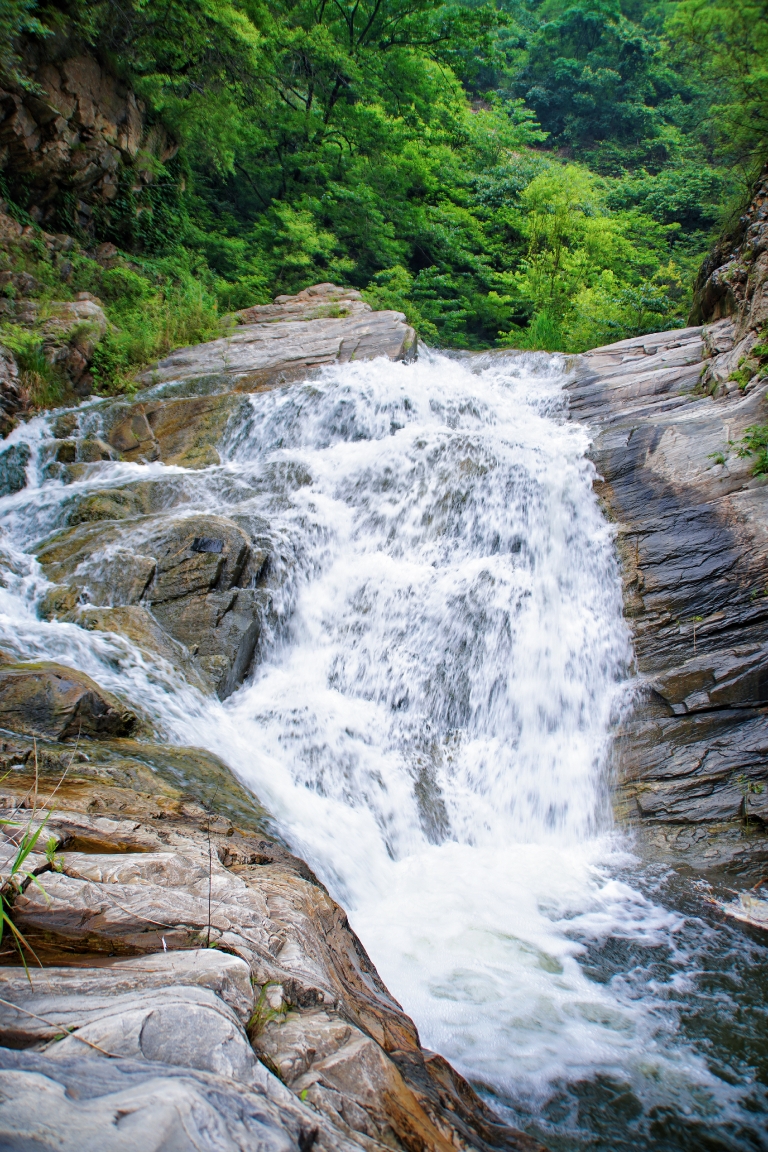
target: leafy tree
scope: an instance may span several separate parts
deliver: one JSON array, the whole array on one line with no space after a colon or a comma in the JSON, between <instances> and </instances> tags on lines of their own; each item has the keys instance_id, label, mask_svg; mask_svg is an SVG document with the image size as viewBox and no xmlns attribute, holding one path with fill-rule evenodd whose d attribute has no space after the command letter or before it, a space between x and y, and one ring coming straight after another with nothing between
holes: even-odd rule
<instances>
[{"instance_id":1,"label":"leafy tree","mask_svg":"<svg viewBox=\"0 0 768 1152\"><path fill-rule=\"evenodd\" d=\"M402 309L429 342L482 348L499 341L529 347L573 349L683 322L693 274L736 186L732 160L738 156L745 167L765 146L765 0L522 0L119 0L0 0L0 70L15 83L24 83L21 49L25 38L59 30L93 48L133 84L150 109L180 140L180 155L159 169L138 210L132 183L126 176L114 201L93 214L97 234L140 256L151 287L153 336L142 344L137 317L150 306L125 299L124 336L105 346L100 373L127 372L149 346L173 344L174 333L208 331L217 307L227 312L328 278L360 287L372 303Z\"/></svg>"},{"instance_id":2,"label":"leafy tree","mask_svg":"<svg viewBox=\"0 0 768 1152\"><path fill-rule=\"evenodd\" d=\"M678 58L699 75L716 96L708 111L708 121L719 148L725 157L744 166L750 175L764 162L768 147L768 0L680 0L668 24L669 33L676 45Z\"/></svg>"}]
</instances>

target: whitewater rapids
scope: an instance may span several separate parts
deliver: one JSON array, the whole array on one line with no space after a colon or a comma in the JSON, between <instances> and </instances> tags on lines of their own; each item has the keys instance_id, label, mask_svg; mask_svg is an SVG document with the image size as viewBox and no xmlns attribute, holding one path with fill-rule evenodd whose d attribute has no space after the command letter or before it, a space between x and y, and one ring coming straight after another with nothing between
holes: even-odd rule
<instances>
[{"instance_id":1,"label":"whitewater rapids","mask_svg":"<svg viewBox=\"0 0 768 1152\"><path fill-rule=\"evenodd\" d=\"M536 1116L563 1086L608 1077L627 1085L647 1110L660 1105L715 1118L733 1105L733 1093L677 1033L663 980L637 982L629 971L598 979L583 961L590 944L619 939L674 955L684 917L654 899L652 885L633 882L632 844L614 825L611 804L612 733L632 694L632 655L611 531L594 497L588 429L567 419L564 364L557 356L426 356L410 366L382 360L332 367L311 381L252 396L248 418L230 432L220 466L196 473L160 465L102 464L91 478L67 486L43 477L33 455L27 489L0 502L6 588L0 591L0 644L23 659L46 657L80 668L148 713L167 740L206 747L223 758L270 810L285 841L310 863L340 902L391 991L416 1021L424 1046L438 1050L520 1120ZM36 619L36 605L47 587L30 549L63 522L61 508L74 494L158 476L177 479L187 501L167 515L248 513L267 520L276 545L278 625L263 641L247 684L223 704L205 698L120 638ZM43 417L12 434L38 450L47 432ZM672 962L668 981L686 979Z\"/></svg>"}]
</instances>

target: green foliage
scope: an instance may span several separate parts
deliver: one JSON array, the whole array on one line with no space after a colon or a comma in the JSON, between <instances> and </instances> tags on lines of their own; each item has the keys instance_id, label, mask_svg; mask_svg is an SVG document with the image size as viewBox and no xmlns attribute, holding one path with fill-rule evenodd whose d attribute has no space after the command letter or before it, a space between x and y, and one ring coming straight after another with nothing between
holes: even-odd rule
<instances>
[{"instance_id":1,"label":"green foliage","mask_svg":"<svg viewBox=\"0 0 768 1152\"><path fill-rule=\"evenodd\" d=\"M742 458L749 457L756 457L752 472L756 476L768 474L768 424L752 425L746 429L737 452L738 456Z\"/></svg>"},{"instance_id":2,"label":"green foliage","mask_svg":"<svg viewBox=\"0 0 768 1152\"><path fill-rule=\"evenodd\" d=\"M17 49L18 39L22 34L36 34L44 37L49 31L34 13L38 6L35 0L0 0L0 74L23 87L28 83Z\"/></svg>"},{"instance_id":3,"label":"green foliage","mask_svg":"<svg viewBox=\"0 0 768 1152\"><path fill-rule=\"evenodd\" d=\"M140 193L125 169L114 200L94 211L95 234L139 258L106 274L82 256L75 260L69 289L93 291L105 301L112 326L97 349L94 373L101 391L126 388L135 368L181 344L219 334L219 315L328 279L358 287L373 306L400 309L429 344L478 348L501 344L572 351L685 322L693 276L727 207L744 186L732 161L766 152L766 0L459 0L273 0L124 0L58 0L43 9L29 0L0 0L7 55L20 35L68 27L129 78L155 118L171 130L182 145L178 156L162 164L149 145L140 161L155 177ZM75 228L75 201L60 208L61 227Z\"/></svg>"},{"instance_id":4,"label":"green foliage","mask_svg":"<svg viewBox=\"0 0 768 1152\"><path fill-rule=\"evenodd\" d=\"M725 156L752 171L763 163L768 149L768 0L679 0L669 23L669 31L675 42L679 59L688 65L712 91L714 99L707 109L707 124L719 148Z\"/></svg>"},{"instance_id":5,"label":"green foliage","mask_svg":"<svg viewBox=\"0 0 768 1152\"><path fill-rule=\"evenodd\" d=\"M66 383L61 373L47 360L41 338L38 332L13 324L1 324L0 329L0 342L12 352L20 370L20 380L23 387L29 395L32 406L38 408L53 407L62 402L66 389Z\"/></svg>"},{"instance_id":6,"label":"green foliage","mask_svg":"<svg viewBox=\"0 0 768 1152\"><path fill-rule=\"evenodd\" d=\"M105 395L130 389L130 382L137 369L181 346L217 338L222 335L216 295L202 278L196 277L190 268L179 267L177 261L153 261L152 270L157 278L155 282L128 269L116 268L102 275L103 291L111 326L96 348L91 369L98 391Z\"/></svg>"},{"instance_id":7,"label":"green foliage","mask_svg":"<svg viewBox=\"0 0 768 1152\"><path fill-rule=\"evenodd\" d=\"M583 167L569 165L548 170L533 179L521 195L519 229L527 241L527 249L518 269L509 280L512 291L531 317L527 330L512 327L504 342L520 347L575 351L659 328L660 322L681 324L679 305L684 296L679 274L672 262L662 267L658 264L673 226L661 225L633 210L612 213L606 206L605 184Z\"/></svg>"},{"instance_id":8,"label":"green foliage","mask_svg":"<svg viewBox=\"0 0 768 1152\"><path fill-rule=\"evenodd\" d=\"M51 813L46 813L35 829L33 821L38 813L33 809L21 834L11 833L9 837L14 842L18 836L15 854L0 876L0 942L2 940L5 929L9 930L23 964L26 970L26 959L23 948L34 956L34 952L25 938L13 922L12 915L13 897L25 882L33 883L44 892L36 877L26 868L26 861L34 850ZM10 828L23 828L22 824L15 820L1 819L0 825Z\"/></svg>"}]
</instances>

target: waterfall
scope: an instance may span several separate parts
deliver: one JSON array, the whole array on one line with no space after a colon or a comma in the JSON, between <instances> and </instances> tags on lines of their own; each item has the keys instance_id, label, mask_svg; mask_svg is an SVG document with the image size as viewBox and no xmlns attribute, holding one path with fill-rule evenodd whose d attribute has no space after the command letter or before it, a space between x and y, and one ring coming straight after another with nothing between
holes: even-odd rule
<instances>
[{"instance_id":1,"label":"waterfall","mask_svg":"<svg viewBox=\"0 0 768 1152\"><path fill-rule=\"evenodd\" d=\"M0 645L24 658L43 656L81 667L107 688L140 703L167 740L205 746L222 757L272 812L283 837L318 873L345 908L386 983L419 1025L422 1040L508 1104L523 1108L548 1099L552 1086L604 1074L629 1080L640 1095L668 1098L692 1083L714 1091L705 1063L674 1041L675 1012L662 1013L659 988L636 995L630 980L593 979L582 962L588 942L612 936L670 950L683 920L632 879L631 844L613 828L609 787L612 728L627 698L632 656L611 532L593 495L588 430L566 418L565 365L557 356L496 354L477 356L427 355L411 366L381 360L331 367L310 381L252 396L246 419L230 430L220 466L196 473L157 464L104 463L73 485L45 480L32 459L29 488L0 502L5 589L0 590ZM275 624L245 685L223 704L202 697L167 666L150 661L123 639L37 618L35 606L47 585L29 550L62 523L66 503L82 491L161 477L185 495L168 516L200 511L263 517L275 542ZM12 434L42 451L47 421L40 417Z\"/></svg>"}]
</instances>

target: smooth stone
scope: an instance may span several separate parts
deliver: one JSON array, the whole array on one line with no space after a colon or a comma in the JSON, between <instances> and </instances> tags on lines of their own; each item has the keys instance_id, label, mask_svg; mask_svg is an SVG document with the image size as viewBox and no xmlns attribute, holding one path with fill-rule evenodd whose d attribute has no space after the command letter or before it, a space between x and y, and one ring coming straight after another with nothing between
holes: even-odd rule
<instances>
[{"instance_id":1,"label":"smooth stone","mask_svg":"<svg viewBox=\"0 0 768 1152\"><path fill-rule=\"evenodd\" d=\"M20 733L57 740L80 736L99 738L129 735L137 723L137 716L113 696L102 689L85 674L61 665L46 662L33 664L0 664L0 726Z\"/></svg>"}]
</instances>

